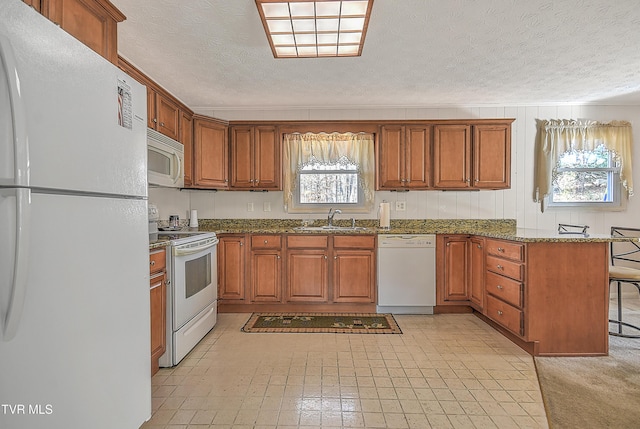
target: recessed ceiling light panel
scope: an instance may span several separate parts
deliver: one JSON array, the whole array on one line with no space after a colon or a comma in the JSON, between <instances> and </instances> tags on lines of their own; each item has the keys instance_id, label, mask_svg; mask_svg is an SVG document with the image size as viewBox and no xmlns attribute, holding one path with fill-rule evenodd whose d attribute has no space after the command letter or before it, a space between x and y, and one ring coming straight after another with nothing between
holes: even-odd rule
<instances>
[{"instance_id":1,"label":"recessed ceiling light panel","mask_svg":"<svg viewBox=\"0 0 640 429\"><path fill-rule=\"evenodd\" d=\"M277 0L255 0L274 57L281 58L355 56L361 55L373 2L373 0L298 0L289 2Z\"/></svg>"}]
</instances>

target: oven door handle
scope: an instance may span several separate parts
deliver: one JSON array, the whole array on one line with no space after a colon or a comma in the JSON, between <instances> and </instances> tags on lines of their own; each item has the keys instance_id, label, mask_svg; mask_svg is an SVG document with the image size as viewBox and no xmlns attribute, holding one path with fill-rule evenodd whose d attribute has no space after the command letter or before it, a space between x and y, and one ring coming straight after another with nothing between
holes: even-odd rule
<instances>
[{"instance_id":1,"label":"oven door handle","mask_svg":"<svg viewBox=\"0 0 640 429\"><path fill-rule=\"evenodd\" d=\"M217 238L214 242L210 242L200 246L182 248L180 247L174 247L173 252L174 256L184 256L194 254L213 247L217 245L219 241Z\"/></svg>"}]
</instances>

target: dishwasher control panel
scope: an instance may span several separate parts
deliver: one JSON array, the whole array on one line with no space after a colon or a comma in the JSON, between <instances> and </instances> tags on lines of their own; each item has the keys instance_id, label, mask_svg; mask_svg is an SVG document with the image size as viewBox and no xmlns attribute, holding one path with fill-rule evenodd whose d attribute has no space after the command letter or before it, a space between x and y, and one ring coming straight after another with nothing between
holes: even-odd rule
<instances>
[{"instance_id":1,"label":"dishwasher control panel","mask_svg":"<svg viewBox=\"0 0 640 429\"><path fill-rule=\"evenodd\" d=\"M419 248L430 247L435 247L436 239L435 235L430 235L421 234L417 235L378 235L378 247L415 247Z\"/></svg>"}]
</instances>

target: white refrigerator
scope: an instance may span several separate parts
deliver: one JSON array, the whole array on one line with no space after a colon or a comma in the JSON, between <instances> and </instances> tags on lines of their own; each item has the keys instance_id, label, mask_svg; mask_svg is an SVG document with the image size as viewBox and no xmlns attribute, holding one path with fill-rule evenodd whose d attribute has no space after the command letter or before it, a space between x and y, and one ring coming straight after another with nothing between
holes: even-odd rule
<instances>
[{"instance_id":1,"label":"white refrigerator","mask_svg":"<svg viewBox=\"0 0 640 429\"><path fill-rule=\"evenodd\" d=\"M0 0L0 429L139 428L151 415L150 339L146 154L146 92L144 87L19 0Z\"/></svg>"}]
</instances>

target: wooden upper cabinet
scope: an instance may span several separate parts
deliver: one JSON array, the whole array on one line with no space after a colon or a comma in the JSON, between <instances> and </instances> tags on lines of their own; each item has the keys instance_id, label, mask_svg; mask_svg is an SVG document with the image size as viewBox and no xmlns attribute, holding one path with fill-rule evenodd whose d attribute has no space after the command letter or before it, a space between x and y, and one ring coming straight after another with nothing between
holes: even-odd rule
<instances>
[{"instance_id":1,"label":"wooden upper cabinet","mask_svg":"<svg viewBox=\"0 0 640 429\"><path fill-rule=\"evenodd\" d=\"M225 189L229 188L228 171L229 158L228 149L228 126L221 121L211 119L203 116L194 115L194 175L193 186L200 188Z\"/></svg>"},{"instance_id":2,"label":"wooden upper cabinet","mask_svg":"<svg viewBox=\"0 0 640 429\"><path fill-rule=\"evenodd\" d=\"M384 190L405 189L428 189L431 185L431 126L423 125L390 125L381 127L378 148L378 160L377 164L378 172L378 189Z\"/></svg>"},{"instance_id":3,"label":"wooden upper cabinet","mask_svg":"<svg viewBox=\"0 0 640 429\"><path fill-rule=\"evenodd\" d=\"M275 126L233 126L230 128L231 136L230 148L231 156L231 189L281 190L281 173L280 140Z\"/></svg>"},{"instance_id":4,"label":"wooden upper cabinet","mask_svg":"<svg viewBox=\"0 0 640 429\"><path fill-rule=\"evenodd\" d=\"M93 50L114 64L118 64L117 43L117 23L123 21L127 18L108 0L42 0L25 2L33 6L49 19Z\"/></svg>"},{"instance_id":5,"label":"wooden upper cabinet","mask_svg":"<svg viewBox=\"0 0 640 429\"><path fill-rule=\"evenodd\" d=\"M148 111L148 126L174 140L179 140L180 109L177 103L172 99L154 90L148 86L147 89Z\"/></svg>"},{"instance_id":6,"label":"wooden upper cabinet","mask_svg":"<svg viewBox=\"0 0 640 429\"><path fill-rule=\"evenodd\" d=\"M191 113L180 110L179 137L178 141L184 145L184 183L185 187L193 186L193 116Z\"/></svg>"},{"instance_id":7,"label":"wooden upper cabinet","mask_svg":"<svg viewBox=\"0 0 640 429\"><path fill-rule=\"evenodd\" d=\"M42 0L23 0L23 2L32 7L36 10L36 11L41 12L42 4Z\"/></svg>"},{"instance_id":8,"label":"wooden upper cabinet","mask_svg":"<svg viewBox=\"0 0 640 429\"><path fill-rule=\"evenodd\" d=\"M510 188L511 162L511 124L474 124L470 125L434 125L434 187L438 189L506 189Z\"/></svg>"},{"instance_id":9,"label":"wooden upper cabinet","mask_svg":"<svg viewBox=\"0 0 640 429\"><path fill-rule=\"evenodd\" d=\"M461 189L471 187L471 126L467 125L435 125L434 130L434 188Z\"/></svg>"},{"instance_id":10,"label":"wooden upper cabinet","mask_svg":"<svg viewBox=\"0 0 640 429\"><path fill-rule=\"evenodd\" d=\"M474 125L473 152L474 165L473 172L474 181L473 186L477 188L488 189L505 189L510 188L511 164L511 127L508 125Z\"/></svg>"}]
</instances>

